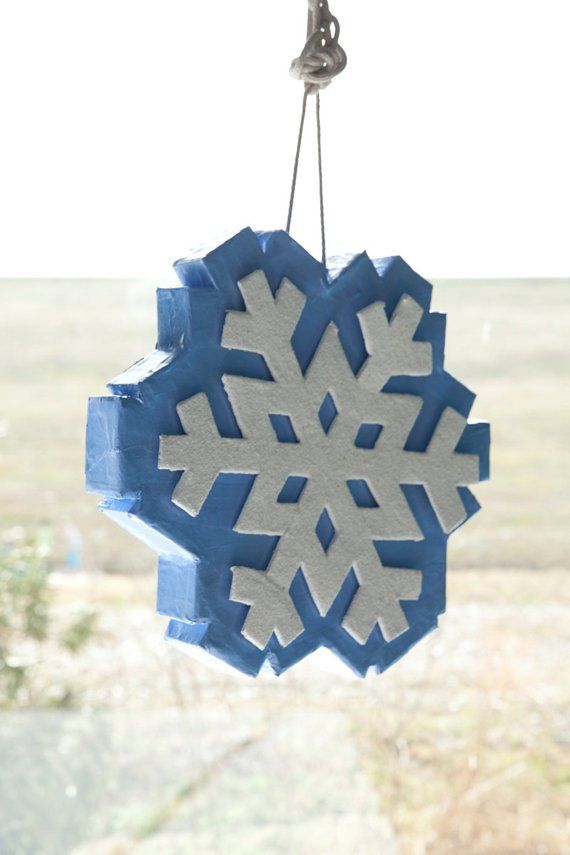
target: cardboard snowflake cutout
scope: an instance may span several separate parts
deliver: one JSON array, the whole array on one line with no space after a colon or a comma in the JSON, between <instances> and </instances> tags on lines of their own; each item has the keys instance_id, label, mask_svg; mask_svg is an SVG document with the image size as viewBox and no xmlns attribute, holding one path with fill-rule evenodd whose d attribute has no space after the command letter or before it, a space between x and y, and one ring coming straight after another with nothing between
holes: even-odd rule
<instances>
[{"instance_id":1,"label":"cardboard snowflake cutout","mask_svg":"<svg viewBox=\"0 0 570 855\"><path fill-rule=\"evenodd\" d=\"M110 384L111 396L90 400L87 443L87 489L106 494L102 509L159 551L158 610L171 618L166 637L176 642L197 645L246 673L256 674L265 664L277 674L321 646L331 650L359 674L382 671L434 627L445 606L446 537L480 507L466 486L488 477L489 425L466 422L474 396L443 370L445 316L429 312L431 286L397 257L373 262L364 254L355 257L334 278L284 232L255 234L248 228L201 259L185 259L174 265L184 287L158 290L158 348Z\"/></svg>"}]
</instances>

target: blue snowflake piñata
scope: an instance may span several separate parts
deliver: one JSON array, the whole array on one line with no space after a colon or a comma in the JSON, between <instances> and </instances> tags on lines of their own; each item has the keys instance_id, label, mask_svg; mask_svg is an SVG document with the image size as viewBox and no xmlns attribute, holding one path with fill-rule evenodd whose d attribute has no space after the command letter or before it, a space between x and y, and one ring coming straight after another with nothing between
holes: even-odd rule
<instances>
[{"instance_id":1,"label":"blue snowflake pi\u00f1ata","mask_svg":"<svg viewBox=\"0 0 570 855\"><path fill-rule=\"evenodd\" d=\"M284 232L258 233L246 229L201 259L185 259L174 265L184 287L158 289L158 342L155 350L108 385L111 395L90 400L87 439L87 489L104 494L103 511L159 551L158 611L170 617L168 639L197 646L248 674L257 674L264 664L278 674L319 647L328 648L360 675L384 670L434 627L445 606L446 537L480 507L466 486L488 477L489 425L466 422L474 396L443 370L445 316L429 312L431 286L397 257L374 261L361 253L334 277Z\"/></svg>"}]
</instances>

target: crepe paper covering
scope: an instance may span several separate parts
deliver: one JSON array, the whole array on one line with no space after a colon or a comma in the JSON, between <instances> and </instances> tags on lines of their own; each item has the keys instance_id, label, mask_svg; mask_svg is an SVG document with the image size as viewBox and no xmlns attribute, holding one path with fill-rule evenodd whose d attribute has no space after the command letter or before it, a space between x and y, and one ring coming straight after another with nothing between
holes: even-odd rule
<instances>
[{"instance_id":1,"label":"crepe paper covering","mask_svg":"<svg viewBox=\"0 0 570 855\"><path fill-rule=\"evenodd\" d=\"M87 432L87 488L103 495L102 510L159 552L158 611L171 618L166 637L181 646L194 645L250 675L268 668L278 674L320 647L329 649L359 675L383 671L435 626L444 608L447 536L480 508L467 486L489 476L489 425L467 420L475 396L444 371L445 315L429 312L432 287L398 257L371 261L364 252L326 269L283 231L259 233L246 229L201 258L186 258L174 264L183 287L158 289L158 339L156 349L109 384L110 396L90 399Z\"/></svg>"}]
</instances>

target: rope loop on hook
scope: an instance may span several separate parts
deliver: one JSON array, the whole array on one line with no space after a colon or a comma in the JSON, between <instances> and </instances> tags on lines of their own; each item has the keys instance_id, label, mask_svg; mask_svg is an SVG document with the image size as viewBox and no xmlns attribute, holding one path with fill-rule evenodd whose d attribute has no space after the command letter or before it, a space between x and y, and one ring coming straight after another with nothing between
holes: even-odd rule
<instances>
[{"instance_id":1,"label":"rope loop on hook","mask_svg":"<svg viewBox=\"0 0 570 855\"><path fill-rule=\"evenodd\" d=\"M339 43L340 27L338 20L330 11L328 0L308 0L309 6L307 36L307 41L299 57L292 61L290 71L291 75L305 83L305 89L308 94L314 94L329 85L332 79L343 71L347 63L347 55Z\"/></svg>"}]
</instances>

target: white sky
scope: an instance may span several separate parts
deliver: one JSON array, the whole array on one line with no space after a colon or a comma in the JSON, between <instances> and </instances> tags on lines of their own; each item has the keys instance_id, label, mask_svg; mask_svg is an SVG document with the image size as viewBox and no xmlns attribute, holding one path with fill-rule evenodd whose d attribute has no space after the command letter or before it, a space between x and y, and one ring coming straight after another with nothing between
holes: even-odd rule
<instances>
[{"instance_id":1,"label":"white sky","mask_svg":"<svg viewBox=\"0 0 570 855\"><path fill-rule=\"evenodd\" d=\"M0 276L149 276L170 279L170 263L196 246L243 227L278 228L284 224L302 85L288 76L289 63L304 44L306 0L90 0L0 0ZM349 69L322 95L329 244L331 253L367 250L374 256L400 254L424 276L570 276L570 1L559 0L330 0L331 9L341 20L341 41L349 56ZM293 236L318 254L314 140L307 136Z\"/></svg>"}]
</instances>

